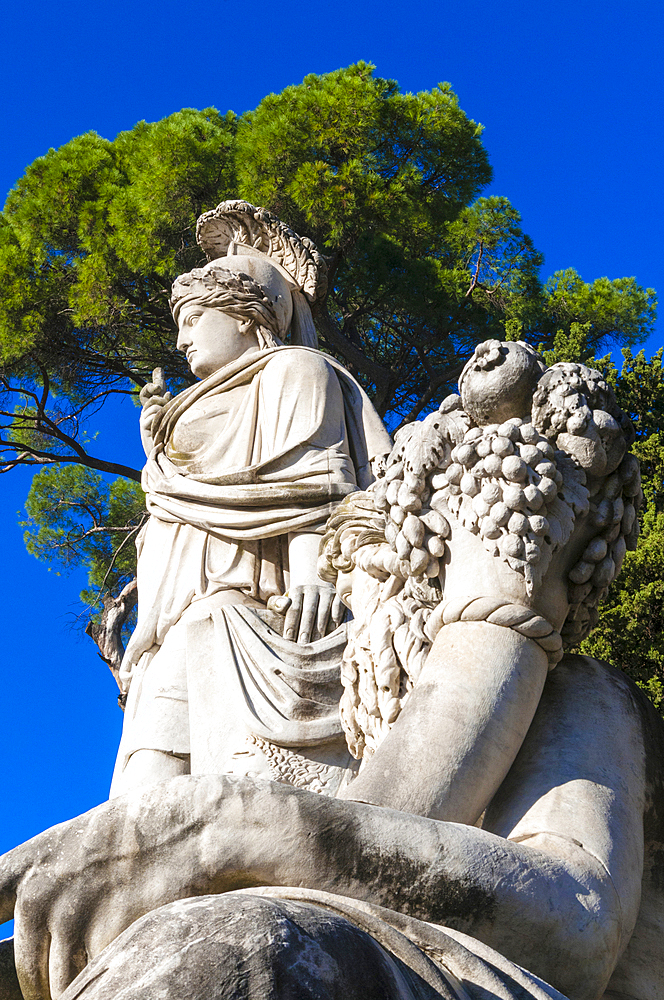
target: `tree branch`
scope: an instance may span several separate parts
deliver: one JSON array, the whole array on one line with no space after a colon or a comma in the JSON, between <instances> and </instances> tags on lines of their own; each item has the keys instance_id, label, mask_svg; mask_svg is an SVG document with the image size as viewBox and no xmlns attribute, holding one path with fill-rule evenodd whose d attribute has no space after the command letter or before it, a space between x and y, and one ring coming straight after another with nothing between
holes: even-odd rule
<instances>
[{"instance_id":1,"label":"tree branch","mask_svg":"<svg viewBox=\"0 0 664 1000\"><path fill-rule=\"evenodd\" d=\"M104 608L100 622L89 621L85 631L93 640L97 646L99 654L111 671L120 688L119 676L120 668L124 654L124 649L121 638L122 629L126 621L137 602L137 582L134 578L123 589L116 599L109 594L105 594L103 598ZM118 699L120 706L124 709L124 697L121 693Z\"/></svg>"},{"instance_id":2,"label":"tree branch","mask_svg":"<svg viewBox=\"0 0 664 1000\"><path fill-rule=\"evenodd\" d=\"M96 458L88 455L81 449L82 454L66 455L59 455L41 450L23 442L0 440L0 448L17 454L13 459L1 459L0 474L7 472L19 465L77 464L113 475L119 475L140 483L141 479L141 472L125 465Z\"/></svg>"},{"instance_id":3,"label":"tree branch","mask_svg":"<svg viewBox=\"0 0 664 1000\"><path fill-rule=\"evenodd\" d=\"M393 377L391 371L367 358L347 337L343 335L330 315L325 304L322 303L315 307L314 316L321 328L324 336L331 346L341 354L348 363L368 377L376 386L382 388L386 386Z\"/></svg>"}]
</instances>

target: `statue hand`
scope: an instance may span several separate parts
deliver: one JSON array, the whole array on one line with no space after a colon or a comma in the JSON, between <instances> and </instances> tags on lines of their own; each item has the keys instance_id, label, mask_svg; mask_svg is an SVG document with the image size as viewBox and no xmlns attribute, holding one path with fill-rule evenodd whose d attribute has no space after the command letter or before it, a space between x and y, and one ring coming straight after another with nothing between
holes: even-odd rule
<instances>
[{"instance_id":1,"label":"statue hand","mask_svg":"<svg viewBox=\"0 0 664 1000\"><path fill-rule=\"evenodd\" d=\"M334 588L328 584L315 584L290 587L287 596L289 603L287 607L277 608L274 601L274 609L285 615L284 630L284 638L301 643L307 643L324 636L338 627L343 620L345 609Z\"/></svg>"},{"instance_id":2,"label":"statue hand","mask_svg":"<svg viewBox=\"0 0 664 1000\"><path fill-rule=\"evenodd\" d=\"M56 1000L83 969L136 920L163 905L192 896L226 892L248 884L291 884L296 875L289 861L282 872L283 845L293 833L292 795L304 810L311 797L317 806L319 796L270 782L216 775L177 777L111 800L76 818L53 827L0 858L0 922L15 917L14 951L19 982L25 1000ZM304 812L297 828L304 830Z\"/></svg>"},{"instance_id":3,"label":"statue hand","mask_svg":"<svg viewBox=\"0 0 664 1000\"><path fill-rule=\"evenodd\" d=\"M166 391L166 386L164 376L163 368L155 368L152 375L153 381L144 385L139 394L139 398L141 403L144 408L153 403L172 398L171 394Z\"/></svg>"},{"instance_id":4,"label":"statue hand","mask_svg":"<svg viewBox=\"0 0 664 1000\"><path fill-rule=\"evenodd\" d=\"M140 431L143 438L151 436L153 422L157 414L162 408L172 397L170 392L162 396L156 397L152 397L149 403L145 404L141 413L139 420Z\"/></svg>"},{"instance_id":5,"label":"statue hand","mask_svg":"<svg viewBox=\"0 0 664 1000\"><path fill-rule=\"evenodd\" d=\"M141 436L146 452L149 452L151 446L152 428L155 417L162 407L172 399L172 393L166 390L163 371L160 367L153 371L153 381L145 385L140 391L139 398L143 408L139 422Z\"/></svg>"},{"instance_id":6,"label":"statue hand","mask_svg":"<svg viewBox=\"0 0 664 1000\"><path fill-rule=\"evenodd\" d=\"M26 1000L50 1000L59 996L84 967L137 918L165 903L196 893L196 854L191 848L192 832L187 817L192 808L185 793L189 790L176 781L160 784L137 795L120 797L48 830L0 858L0 922L15 917L15 960L20 986ZM215 798L211 810L219 806Z\"/></svg>"},{"instance_id":7,"label":"statue hand","mask_svg":"<svg viewBox=\"0 0 664 1000\"><path fill-rule=\"evenodd\" d=\"M132 900L120 903L121 892L132 891L132 885L139 876L137 858L126 851L124 857L116 858L114 867L98 863L110 859L118 838L113 832L118 810L106 805L46 831L0 858L0 920L15 918L15 960L21 991L28 1000L48 1000L59 996L93 956L132 922Z\"/></svg>"}]
</instances>

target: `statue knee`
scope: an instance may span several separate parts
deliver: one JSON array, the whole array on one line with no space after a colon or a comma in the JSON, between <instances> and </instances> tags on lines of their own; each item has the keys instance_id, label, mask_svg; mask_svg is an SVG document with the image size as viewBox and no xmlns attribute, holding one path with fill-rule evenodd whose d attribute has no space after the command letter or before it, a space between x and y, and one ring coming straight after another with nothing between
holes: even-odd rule
<instances>
[{"instance_id":1,"label":"statue knee","mask_svg":"<svg viewBox=\"0 0 664 1000\"><path fill-rule=\"evenodd\" d=\"M195 1000L334 1000L427 1000L440 997L421 978L378 944L372 937L340 916L312 904L235 893L207 896L177 901L141 917L86 967L61 998L67 1000L85 990L86 1000L113 1000L126 995L135 1000L152 1000L156 996L174 996Z\"/></svg>"}]
</instances>

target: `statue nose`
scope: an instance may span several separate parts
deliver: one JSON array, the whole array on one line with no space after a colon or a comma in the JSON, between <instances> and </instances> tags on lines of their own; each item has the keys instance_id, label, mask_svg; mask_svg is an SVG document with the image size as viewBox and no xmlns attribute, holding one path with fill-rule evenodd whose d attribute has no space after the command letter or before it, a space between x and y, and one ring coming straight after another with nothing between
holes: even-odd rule
<instances>
[{"instance_id":1,"label":"statue nose","mask_svg":"<svg viewBox=\"0 0 664 1000\"><path fill-rule=\"evenodd\" d=\"M176 348L182 352L186 352L187 348L192 345L192 339L189 331L181 330L178 334L178 336L176 344Z\"/></svg>"}]
</instances>

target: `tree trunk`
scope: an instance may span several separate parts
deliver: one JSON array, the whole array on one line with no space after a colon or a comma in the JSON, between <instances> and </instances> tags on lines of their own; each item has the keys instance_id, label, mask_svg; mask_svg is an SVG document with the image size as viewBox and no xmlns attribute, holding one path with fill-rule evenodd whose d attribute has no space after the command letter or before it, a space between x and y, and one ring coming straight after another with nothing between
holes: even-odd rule
<instances>
[{"instance_id":1,"label":"tree trunk","mask_svg":"<svg viewBox=\"0 0 664 1000\"><path fill-rule=\"evenodd\" d=\"M121 636L123 626L137 602L137 582L135 578L126 585L118 596L114 597L108 593L103 596L104 609L99 622L89 621L85 631L97 645L100 656L108 666L120 687L119 674L124 651ZM117 700L123 711L126 696L121 693Z\"/></svg>"}]
</instances>

